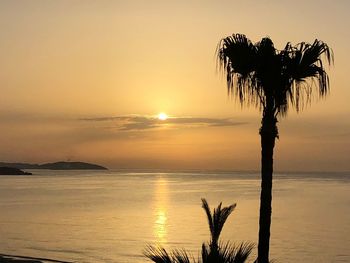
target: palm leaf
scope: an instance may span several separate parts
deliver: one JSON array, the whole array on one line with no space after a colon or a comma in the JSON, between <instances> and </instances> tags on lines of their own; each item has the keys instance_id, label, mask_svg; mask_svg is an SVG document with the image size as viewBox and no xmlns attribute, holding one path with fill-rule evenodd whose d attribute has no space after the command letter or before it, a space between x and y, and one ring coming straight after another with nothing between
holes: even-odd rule
<instances>
[{"instance_id":1,"label":"palm leaf","mask_svg":"<svg viewBox=\"0 0 350 263\"><path fill-rule=\"evenodd\" d=\"M283 50L277 50L274 46L270 38L266 37L254 45L245 35L239 34L234 34L221 40L218 45L217 52L217 57L220 68L226 76L228 89L230 93L239 100L242 105L252 105L257 106L264 111L268 108L274 112L277 117L278 113L282 116L286 115L290 105L294 107L298 111L311 102L312 94L315 85L317 90L316 96L322 97L328 94L330 85L328 76L323 64L324 59L330 66L334 61L334 57L332 49L325 43L316 39L312 44L303 42L293 46L289 41Z\"/></svg>"},{"instance_id":2,"label":"palm leaf","mask_svg":"<svg viewBox=\"0 0 350 263\"><path fill-rule=\"evenodd\" d=\"M160 247L153 246L149 245L151 246L147 246L144 252L143 251L144 256L145 256L151 260L156 263L176 263L176 261L174 261L172 257L164 248Z\"/></svg>"},{"instance_id":3,"label":"palm leaf","mask_svg":"<svg viewBox=\"0 0 350 263\"><path fill-rule=\"evenodd\" d=\"M210 208L206 200L203 197L202 202L202 207L205 211L207 216L209 227L211 235L211 246L217 247L218 243L219 237L225 223L228 217L232 212L236 206L236 204L231 205L227 207L221 208L222 204L221 202L218 206L218 207L213 210L213 214L211 213Z\"/></svg>"},{"instance_id":4,"label":"palm leaf","mask_svg":"<svg viewBox=\"0 0 350 263\"><path fill-rule=\"evenodd\" d=\"M234 258L233 263L242 263L246 261L251 253L254 246L253 244L248 242L244 242L239 245L238 250L236 247Z\"/></svg>"},{"instance_id":5,"label":"palm leaf","mask_svg":"<svg viewBox=\"0 0 350 263\"><path fill-rule=\"evenodd\" d=\"M254 247L253 243L245 242L241 243L238 247L228 242L225 243L220 243L217 250L215 251L210 250L210 248L204 244L202 246L202 263L245 263Z\"/></svg>"},{"instance_id":6,"label":"palm leaf","mask_svg":"<svg viewBox=\"0 0 350 263\"><path fill-rule=\"evenodd\" d=\"M157 246L153 246L149 245L151 246L146 247L143 254L152 261L156 263L190 263L190 257L187 252L183 249L176 249L169 253L162 247Z\"/></svg>"},{"instance_id":7,"label":"palm leaf","mask_svg":"<svg viewBox=\"0 0 350 263\"><path fill-rule=\"evenodd\" d=\"M174 250L173 253L173 259L174 259L176 263L190 263L190 257L187 252L183 249L179 250Z\"/></svg>"},{"instance_id":8,"label":"palm leaf","mask_svg":"<svg viewBox=\"0 0 350 263\"><path fill-rule=\"evenodd\" d=\"M256 70L257 50L256 46L243 34L233 34L233 35L225 38L220 41L217 48L217 60L219 67L226 75L228 91L236 97L242 103L252 103L256 104L259 100L258 98L257 89L253 89L256 85L254 74Z\"/></svg>"},{"instance_id":9,"label":"palm leaf","mask_svg":"<svg viewBox=\"0 0 350 263\"><path fill-rule=\"evenodd\" d=\"M288 75L290 79L288 85L290 86L285 88L285 91L288 95L290 103L299 111L304 106L311 102L312 96L312 90L316 85L317 92L316 96L322 97L328 94L330 86L329 78L324 66L322 58L325 58L326 62L330 65L334 63L334 57L333 52L328 45L321 41L316 39L313 44L310 44L303 42L297 45L289 52L290 60L286 63L285 68L286 75Z\"/></svg>"}]
</instances>

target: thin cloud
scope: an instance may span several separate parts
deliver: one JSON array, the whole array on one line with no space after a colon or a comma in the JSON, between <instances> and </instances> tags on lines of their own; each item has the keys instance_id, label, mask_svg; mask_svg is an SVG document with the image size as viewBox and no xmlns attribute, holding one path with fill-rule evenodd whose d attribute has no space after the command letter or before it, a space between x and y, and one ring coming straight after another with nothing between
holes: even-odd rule
<instances>
[{"instance_id":1,"label":"thin cloud","mask_svg":"<svg viewBox=\"0 0 350 263\"><path fill-rule=\"evenodd\" d=\"M170 117L165 120L161 120L157 117L153 116L129 115L127 116L114 116L110 117L88 118L81 119L82 121L97 122L109 123L110 127L122 131L140 131L167 127L168 128L193 127L227 127L241 125L246 123L244 122L235 121L231 118L210 118L188 117Z\"/></svg>"}]
</instances>

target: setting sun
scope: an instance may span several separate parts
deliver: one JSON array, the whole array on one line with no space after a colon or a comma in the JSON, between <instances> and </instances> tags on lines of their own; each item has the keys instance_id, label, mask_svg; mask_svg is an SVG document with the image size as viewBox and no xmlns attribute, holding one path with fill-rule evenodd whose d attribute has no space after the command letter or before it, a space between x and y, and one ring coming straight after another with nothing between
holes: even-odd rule
<instances>
[{"instance_id":1,"label":"setting sun","mask_svg":"<svg viewBox=\"0 0 350 263\"><path fill-rule=\"evenodd\" d=\"M158 118L159 120L163 120L163 121L168 119L168 115L162 112L163 113L159 113Z\"/></svg>"}]
</instances>

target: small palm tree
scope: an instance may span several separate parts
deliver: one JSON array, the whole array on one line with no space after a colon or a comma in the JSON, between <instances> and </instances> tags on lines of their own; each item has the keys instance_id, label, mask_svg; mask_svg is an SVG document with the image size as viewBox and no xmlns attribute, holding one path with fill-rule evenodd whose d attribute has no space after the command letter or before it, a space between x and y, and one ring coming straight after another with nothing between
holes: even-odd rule
<instances>
[{"instance_id":1,"label":"small palm tree","mask_svg":"<svg viewBox=\"0 0 350 263\"><path fill-rule=\"evenodd\" d=\"M312 91L315 87L320 98L328 94L329 88L329 80L322 59L323 55L330 66L333 61L333 53L326 43L316 39L312 44L303 42L293 47L289 42L283 50L277 50L269 37L264 38L254 45L244 34L234 34L221 40L218 46L217 55L219 64L227 78L228 91L239 100L242 105L255 105L262 111L262 125L260 129L261 143L261 186L258 255L257 263L269 263L269 251L271 216L273 157L273 153L276 139L278 135L277 123L279 118L286 116L290 106L294 106L298 112L302 107L311 102Z\"/></svg>"},{"instance_id":2,"label":"small palm tree","mask_svg":"<svg viewBox=\"0 0 350 263\"><path fill-rule=\"evenodd\" d=\"M202 206L206 213L208 220L211 237L211 241L207 244L203 243L202 246L201 258L196 261L199 263L245 263L253 248L253 244L246 242L242 243L238 246L234 246L228 242L220 244L219 242L219 238L224 225L228 217L232 212L236 206L236 204L222 208L222 203L211 213L209 206L206 200L202 198ZM191 262L196 263L195 259L187 253L184 249L180 250L174 250L169 253L162 247L148 246L143 254L154 262L157 263L189 263Z\"/></svg>"},{"instance_id":3,"label":"small palm tree","mask_svg":"<svg viewBox=\"0 0 350 263\"><path fill-rule=\"evenodd\" d=\"M253 247L251 243L243 243L236 247L232 245L228 242L223 244L219 244L219 238L224 225L228 217L236 207L236 203L227 207L221 207L222 203L219 204L217 208L213 210L213 213L211 213L209 206L206 200L202 198L202 207L205 211L207 216L211 238L209 244L202 244L202 263L232 263L245 262L247 259Z\"/></svg>"},{"instance_id":4,"label":"small palm tree","mask_svg":"<svg viewBox=\"0 0 350 263\"><path fill-rule=\"evenodd\" d=\"M236 207L236 204L231 205L227 207L221 208L222 204L222 203L219 204L217 208L213 210L213 214L212 215L208 204L206 200L202 198L202 207L205 211L207 216L209 227L211 235L210 248L212 251L218 249L218 245L219 237L221 233L223 227L228 217Z\"/></svg>"}]
</instances>

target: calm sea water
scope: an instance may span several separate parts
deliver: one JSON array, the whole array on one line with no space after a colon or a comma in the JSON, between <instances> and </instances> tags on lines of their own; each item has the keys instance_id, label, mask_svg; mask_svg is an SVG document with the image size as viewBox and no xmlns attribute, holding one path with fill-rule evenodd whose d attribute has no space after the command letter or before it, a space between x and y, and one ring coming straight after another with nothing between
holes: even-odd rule
<instances>
[{"instance_id":1,"label":"calm sea water","mask_svg":"<svg viewBox=\"0 0 350 263\"><path fill-rule=\"evenodd\" d=\"M225 206L236 202L238 206L228 220L223 230L222 239L235 242L246 241L256 242L258 230L258 216L260 183L258 174L252 173L135 173L116 171L101 172L47 171L34 171L34 176L0 176L0 253L45 257L77 262L95 263L100 262L136 263L149 261L142 256L142 252L147 244L160 244L168 248L185 248L197 257L202 242L208 240L209 234L205 215L201 207L201 198L205 197L211 206L216 206L221 200ZM302 174L276 174L274 182L273 199L273 212L271 242L271 258L277 262L350 262L350 174ZM250 262L255 259L252 255Z\"/></svg>"}]
</instances>

